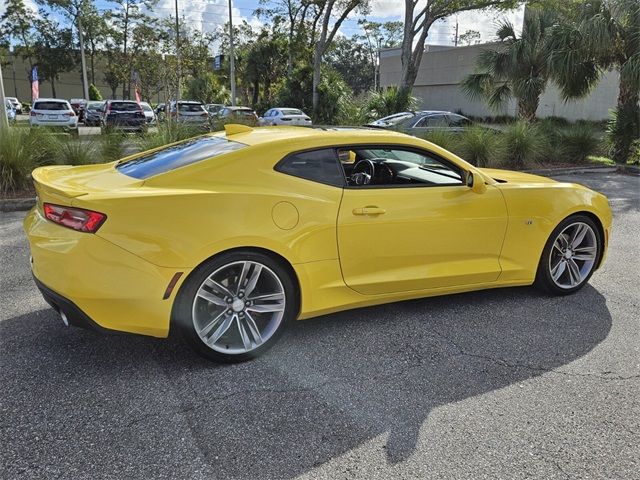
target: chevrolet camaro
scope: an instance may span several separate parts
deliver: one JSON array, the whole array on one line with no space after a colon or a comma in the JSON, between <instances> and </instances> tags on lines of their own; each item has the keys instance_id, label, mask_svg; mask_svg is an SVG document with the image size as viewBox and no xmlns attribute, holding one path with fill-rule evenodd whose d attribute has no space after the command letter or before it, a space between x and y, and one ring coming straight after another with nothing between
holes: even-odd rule
<instances>
[{"instance_id":1,"label":"chevrolet camaro","mask_svg":"<svg viewBox=\"0 0 640 480\"><path fill-rule=\"evenodd\" d=\"M65 324L164 337L173 329L180 331L195 350L210 359L229 362L246 360L261 354L275 342L289 322L346 309L408 299L499 287L535 285L553 294L566 295L581 289L604 260L613 218L606 197L585 187L519 172L478 168L432 143L396 132L360 129L281 127L254 128L227 124L225 131L201 136L107 164L83 166L49 166L36 169L32 175L39 200L23 222L30 244L33 276L46 301L58 311Z\"/></svg>"}]
</instances>

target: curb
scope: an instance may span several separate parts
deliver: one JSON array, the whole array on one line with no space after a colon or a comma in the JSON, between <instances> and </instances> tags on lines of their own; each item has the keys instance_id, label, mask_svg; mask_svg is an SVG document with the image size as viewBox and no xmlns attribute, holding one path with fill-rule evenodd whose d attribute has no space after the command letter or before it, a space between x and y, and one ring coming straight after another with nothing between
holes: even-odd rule
<instances>
[{"instance_id":1,"label":"curb","mask_svg":"<svg viewBox=\"0 0 640 480\"><path fill-rule=\"evenodd\" d=\"M11 199L0 199L0 212L25 211L30 210L36 203L36 197L31 198Z\"/></svg>"},{"instance_id":2,"label":"curb","mask_svg":"<svg viewBox=\"0 0 640 480\"><path fill-rule=\"evenodd\" d=\"M551 168L543 169L537 169L525 170L522 172L527 173L547 176L560 175L594 173L614 173L621 170L619 166L596 166L590 167L586 166L584 167Z\"/></svg>"}]
</instances>

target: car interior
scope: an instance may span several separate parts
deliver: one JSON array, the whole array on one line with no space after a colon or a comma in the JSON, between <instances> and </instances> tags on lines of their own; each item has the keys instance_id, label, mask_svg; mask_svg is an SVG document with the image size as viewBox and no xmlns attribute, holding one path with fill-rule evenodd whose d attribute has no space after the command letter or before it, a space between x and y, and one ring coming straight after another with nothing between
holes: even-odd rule
<instances>
[{"instance_id":1,"label":"car interior","mask_svg":"<svg viewBox=\"0 0 640 480\"><path fill-rule=\"evenodd\" d=\"M372 186L416 185L422 184L429 185L460 185L464 183L463 172L457 167L424 152L415 151L396 148L376 147L363 147L365 148L338 149L338 155L349 187Z\"/></svg>"}]
</instances>

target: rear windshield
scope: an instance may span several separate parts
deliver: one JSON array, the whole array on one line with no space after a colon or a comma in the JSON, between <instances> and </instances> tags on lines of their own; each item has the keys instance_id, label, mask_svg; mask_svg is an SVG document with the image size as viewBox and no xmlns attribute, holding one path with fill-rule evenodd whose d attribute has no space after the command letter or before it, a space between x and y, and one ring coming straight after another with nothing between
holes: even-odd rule
<instances>
[{"instance_id":1,"label":"rear windshield","mask_svg":"<svg viewBox=\"0 0 640 480\"><path fill-rule=\"evenodd\" d=\"M179 111L184 112L200 112L204 111L204 107L200 104L179 104Z\"/></svg>"},{"instance_id":2,"label":"rear windshield","mask_svg":"<svg viewBox=\"0 0 640 480\"><path fill-rule=\"evenodd\" d=\"M90 103L87 105L87 109L90 110L98 110L104 105L101 103Z\"/></svg>"},{"instance_id":3,"label":"rear windshield","mask_svg":"<svg viewBox=\"0 0 640 480\"><path fill-rule=\"evenodd\" d=\"M145 104L141 104L141 106L144 111L148 111L148 112L152 111L152 110L150 106Z\"/></svg>"},{"instance_id":4,"label":"rear windshield","mask_svg":"<svg viewBox=\"0 0 640 480\"><path fill-rule=\"evenodd\" d=\"M110 110L130 112L139 111L142 109L137 103L133 102L112 102L110 105Z\"/></svg>"},{"instance_id":5,"label":"rear windshield","mask_svg":"<svg viewBox=\"0 0 640 480\"><path fill-rule=\"evenodd\" d=\"M301 110L297 109L282 109L281 111L283 115L303 115L303 113Z\"/></svg>"},{"instance_id":6,"label":"rear windshield","mask_svg":"<svg viewBox=\"0 0 640 480\"><path fill-rule=\"evenodd\" d=\"M36 110L51 110L49 111L56 110L64 111L70 109L69 105L65 102L45 101L39 101L34 104L33 109Z\"/></svg>"},{"instance_id":7,"label":"rear windshield","mask_svg":"<svg viewBox=\"0 0 640 480\"><path fill-rule=\"evenodd\" d=\"M138 179L143 179L217 156L246 147L242 144L218 137L200 137L154 152L120 164L115 168L122 173Z\"/></svg>"}]
</instances>

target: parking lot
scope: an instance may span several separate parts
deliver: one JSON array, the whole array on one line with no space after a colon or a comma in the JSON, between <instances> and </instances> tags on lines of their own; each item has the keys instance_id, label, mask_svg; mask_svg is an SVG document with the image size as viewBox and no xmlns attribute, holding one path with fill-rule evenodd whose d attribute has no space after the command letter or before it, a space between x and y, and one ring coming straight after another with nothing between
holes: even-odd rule
<instances>
[{"instance_id":1,"label":"parking lot","mask_svg":"<svg viewBox=\"0 0 640 480\"><path fill-rule=\"evenodd\" d=\"M609 196L615 217L608 261L581 292L565 298L549 297L529 288L514 288L411 301L344 312L297 323L266 356L240 365L215 365L195 356L178 337L163 340L134 336L104 336L88 331L64 327L57 315L43 302L30 276L28 248L21 224L24 212L0 213L0 429L2 478L124 479L197 478L366 478L545 479L588 478L640 479L640 178L616 174L582 174L560 178L589 185Z\"/></svg>"}]
</instances>

